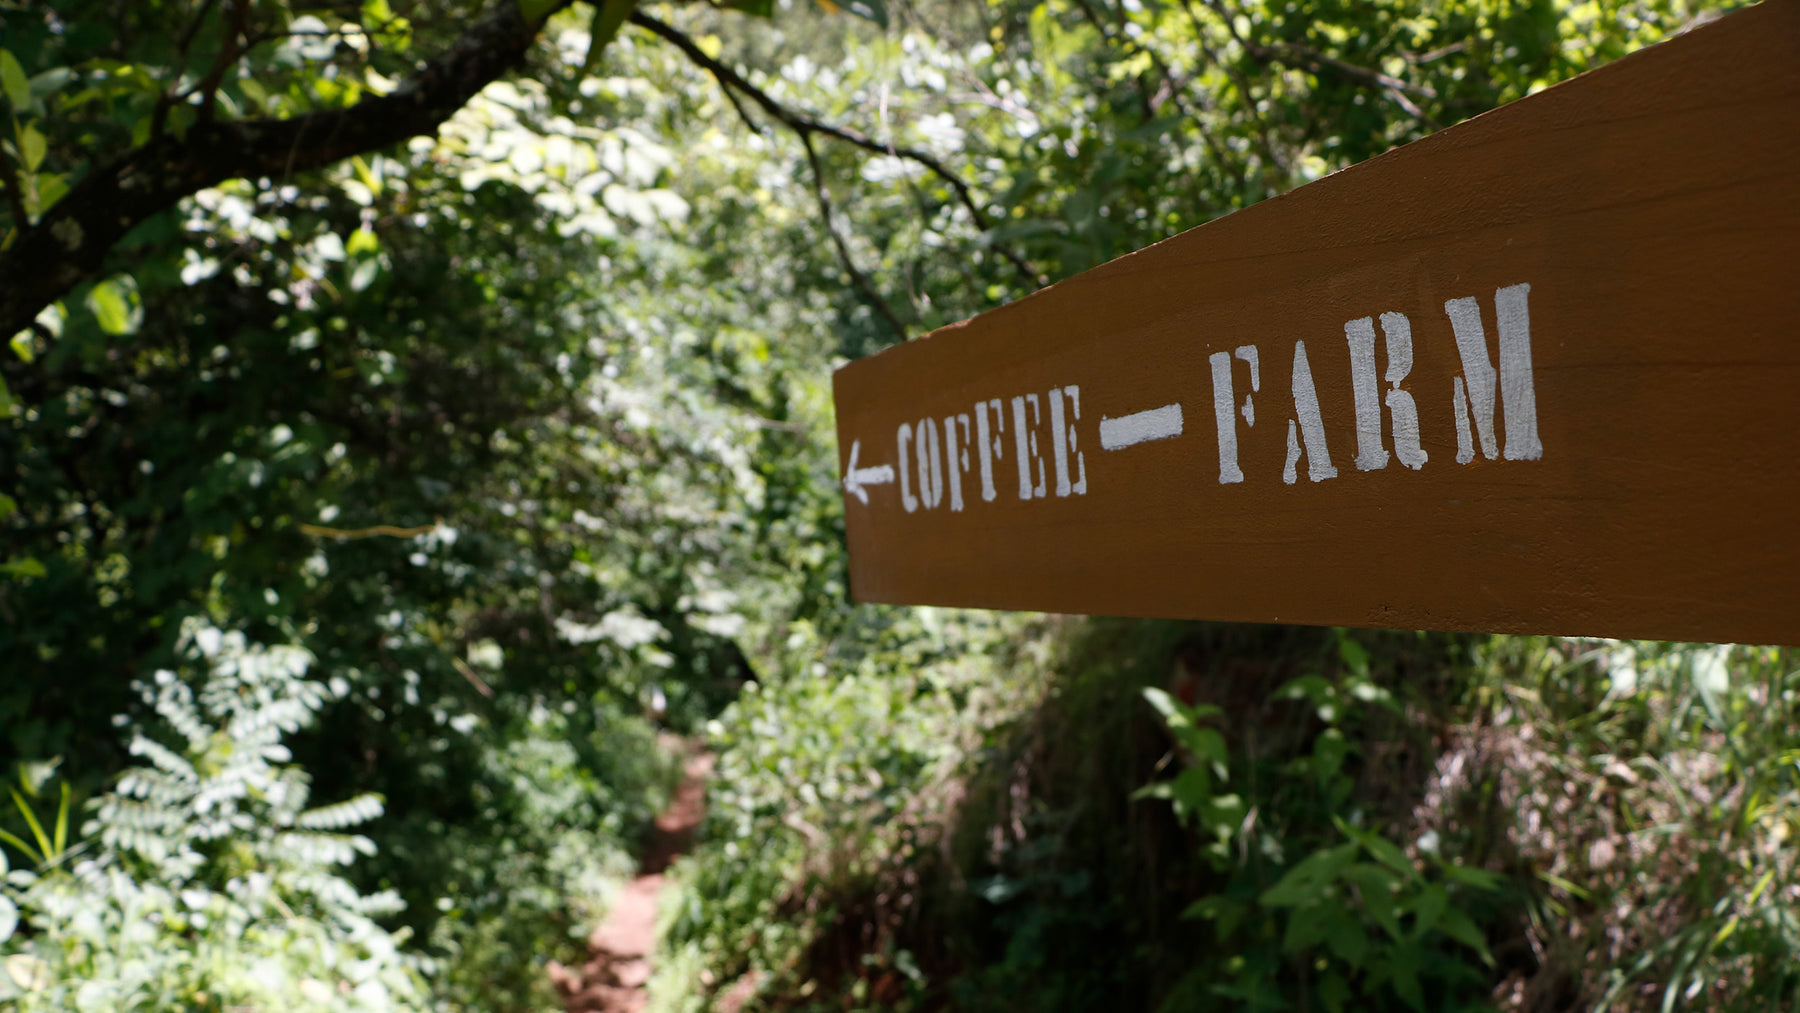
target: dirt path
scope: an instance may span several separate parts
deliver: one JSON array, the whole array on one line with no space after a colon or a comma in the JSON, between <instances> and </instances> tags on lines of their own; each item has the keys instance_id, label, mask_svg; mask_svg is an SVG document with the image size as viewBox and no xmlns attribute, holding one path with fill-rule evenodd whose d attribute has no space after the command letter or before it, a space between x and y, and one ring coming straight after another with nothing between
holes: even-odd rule
<instances>
[{"instance_id":1,"label":"dirt path","mask_svg":"<svg viewBox=\"0 0 1800 1013\"><path fill-rule=\"evenodd\" d=\"M712 767L713 756L699 751L686 760L683 779L668 809L658 817L637 877L620 893L606 919L588 939L589 959L578 971L553 962L546 968L569 1013L642 1013L649 998L645 987L651 972L650 959L655 945L656 901L668 864L688 849L704 811L705 780Z\"/></svg>"}]
</instances>

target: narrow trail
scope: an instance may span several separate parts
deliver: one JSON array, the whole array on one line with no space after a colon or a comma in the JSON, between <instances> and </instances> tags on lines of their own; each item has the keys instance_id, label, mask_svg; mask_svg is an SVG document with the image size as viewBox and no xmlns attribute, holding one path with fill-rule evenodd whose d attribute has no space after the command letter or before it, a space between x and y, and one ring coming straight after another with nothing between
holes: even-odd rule
<instances>
[{"instance_id":1,"label":"narrow trail","mask_svg":"<svg viewBox=\"0 0 1800 1013\"><path fill-rule=\"evenodd\" d=\"M653 832L640 865L640 874L621 892L604 922L588 937L589 960L578 970L551 961L547 971L569 1013L640 1013L646 1008L656 925L656 903L666 870L673 860L688 850L704 811L705 781L714 763L711 753L693 752L684 765L684 777L669 807L655 820Z\"/></svg>"}]
</instances>

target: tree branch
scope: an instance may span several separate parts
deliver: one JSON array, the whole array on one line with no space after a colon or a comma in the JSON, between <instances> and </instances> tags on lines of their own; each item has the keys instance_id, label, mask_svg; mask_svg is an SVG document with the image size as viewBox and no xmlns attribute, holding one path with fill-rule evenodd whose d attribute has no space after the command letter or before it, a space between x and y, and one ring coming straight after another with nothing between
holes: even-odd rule
<instances>
[{"instance_id":1,"label":"tree branch","mask_svg":"<svg viewBox=\"0 0 1800 1013\"><path fill-rule=\"evenodd\" d=\"M1376 70L1350 63L1308 46L1296 43L1280 42L1264 45L1252 42L1238 34L1231 14L1224 6L1222 0L1204 0L1219 18L1233 38L1251 56L1266 64L1272 61L1293 65L1317 74L1328 69L1342 77L1380 89L1392 101L1415 119L1435 130L1437 126L1408 95L1434 99L1438 96L1431 88L1411 84Z\"/></svg>"},{"instance_id":2,"label":"tree branch","mask_svg":"<svg viewBox=\"0 0 1800 1013\"><path fill-rule=\"evenodd\" d=\"M218 0L202 0L200 7L175 45L175 78L157 98L157 106L149 116L149 136L162 138L162 129L169 119L169 111L181 97L176 92L176 86L180 86L187 63L187 51L194 43L194 36L200 35L200 29Z\"/></svg>"},{"instance_id":3,"label":"tree branch","mask_svg":"<svg viewBox=\"0 0 1800 1013\"><path fill-rule=\"evenodd\" d=\"M883 317L898 339L904 341L908 334L891 306L881 295L867 276L856 265L846 242L837 229L833 217L832 207L822 168L810 132L803 131L799 134L813 174L815 194L826 229L838 254L841 263L856 287L876 311Z\"/></svg>"},{"instance_id":4,"label":"tree branch","mask_svg":"<svg viewBox=\"0 0 1800 1013\"><path fill-rule=\"evenodd\" d=\"M245 35L250 0L232 0L226 32L213 65L198 86L201 102L199 117L202 122L212 123L216 111L217 91L223 81L225 73L244 51L242 43Z\"/></svg>"},{"instance_id":5,"label":"tree branch","mask_svg":"<svg viewBox=\"0 0 1800 1013\"><path fill-rule=\"evenodd\" d=\"M721 85L720 91L734 110L739 118L752 133L762 136L764 132L762 126L753 119L744 107L735 90Z\"/></svg>"},{"instance_id":6,"label":"tree branch","mask_svg":"<svg viewBox=\"0 0 1800 1013\"><path fill-rule=\"evenodd\" d=\"M853 129L829 124L783 105L728 65L708 55L685 33L641 11L634 11L629 20L673 45L714 77L729 96L735 90L748 98L770 116L804 138L815 133L830 137L874 153L910 160L924 167L946 183L969 214L976 227L986 234L991 228L990 221L975 200L967 183L930 153L917 149L880 142ZM991 246L1013 265L1027 285L1040 286L1049 282L1017 253L997 242Z\"/></svg>"},{"instance_id":7,"label":"tree branch","mask_svg":"<svg viewBox=\"0 0 1800 1013\"><path fill-rule=\"evenodd\" d=\"M1087 0L1075 0L1084 15L1105 41L1125 49L1129 54L1145 56L1160 75L1162 87L1158 94L1170 101L1185 120L1190 121L1220 168L1229 169L1238 182L1240 191L1247 190L1248 185L1242 161L1229 158L1205 122L1188 107L1180 95L1187 88L1187 81L1178 78L1159 54L1132 39L1123 31L1111 31ZM1159 101L1146 97L1145 121L1153 118ZM1275 168L1282 169L1278 162ZM1139 93L1143 90L1140 82Z\"/></svg>"},{"instance_id":8,"label":"tree branch","mask_svg":"<svg viewBox=\"0 0 1800 1013\"><path fill-rule=\"evenodd\" d=\"M1205 28L1189 0L1182 0L1182 4L1202 52L1210 62L1224 73L1237 91L1249 115L1255 122L1262 156L1267 164L1287 178L1290 174L1289 169L1276 153L1268 119L1261 111L1248 80L1237 68L1220 57L1207 40Z\"/></svg>"},{"instance_id":9,"label":"tree branch","mask_svg":"<svg viewBox=\"0 0 1800 1013\"><path fill-rule=\"evenodd\" d=\"M329 165L351 156L385 148L415 136L431 134L481 89L521 62L546 18L573 0L556 0L537 21L525 22L516 0L497 0L492 10L469 27L453 45L390 94L367 98L348 108L325 110L287 119L197 123L182 138L158 137L89 172L33 226L26 228L0 258L0 335L13 335L78 283L99 273L111 248L134 227L201 189L235 178L276 177Z\"/></svg>"},{"instance_id":10,"label":"tree branch","mask_svg":"<svg viewBox=\"0 0 1800 1013\"><path fill-rule=\"evenodd\" d=\"M1427 98L1436 98L1436 92L1427 87L1413 85L1379 71L1357 65L1304 45L1293 43L1277 43L1251 52L1263 59L1277 58L1300 66L1315 73L1329 70L1345 78L1382 90L1387 97L1415 119L1434 129L1437 124L1420 109L1408 96L1412 94Z\"/></svg>"},{"instance_id":11,"label":"tree branch","mask_svg":"<svg viewBox=\"0 0 1800 1013\"><path fill-rule=\"evenodd\" d=\"M185 71L189 49L217 0L204 0L183 33L176 46L176 54L173 64L175 80L159 96L153 111L150 136L156 138L162 135L169 110L178 99L175 89Z\"/></svg>"},{"instance_id":12,"label":"tree branch","mask_svg":"<svg viewBox=\"0 0 1800 1013\"><path fill-rule=\"evenodd\" d=\"M185 64L187 53L216 0L204 0L177 43L175 64L178 74Z\"/></svg>"}]
</instances>

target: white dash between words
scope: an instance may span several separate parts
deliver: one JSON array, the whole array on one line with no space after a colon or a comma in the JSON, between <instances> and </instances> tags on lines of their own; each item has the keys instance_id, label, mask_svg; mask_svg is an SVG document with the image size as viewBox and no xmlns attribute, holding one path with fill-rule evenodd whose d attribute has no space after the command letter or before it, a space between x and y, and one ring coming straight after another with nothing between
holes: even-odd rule
<instances>
[{"instance_id":1,"label":"white dash between words","mask_svg":"<svg viewBox=\"0 0 1800 1013\"><path fill-rule=\"evenodd\" d=\"M1099 424L1100 445L1107 450L1115 450L1145 442L1179 436L1183 433L1183 415L1180 402L1115 418L1102 417Z\"/></svg>"}]
</instances>

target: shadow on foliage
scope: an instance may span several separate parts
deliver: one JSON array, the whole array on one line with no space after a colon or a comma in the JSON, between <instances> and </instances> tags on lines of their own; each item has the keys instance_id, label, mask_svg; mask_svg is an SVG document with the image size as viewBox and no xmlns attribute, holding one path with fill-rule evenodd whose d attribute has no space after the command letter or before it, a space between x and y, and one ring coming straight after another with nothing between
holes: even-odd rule
<instances>
[{"instance_id":1,"label":"shadow on foliage","mask_svg":"<svg viewBox=\"0 0 1800 1013\"><path fill-rule=\"evenodd\" d=\"M1458 693L1454 671L1469 657L1471 639L1445 635L1135 620L1063 620L1050 684L1036 711L993 739L961 786L963 796L937 846L838 904L835 925L818 938L807 957L814 975L876 1004L975 1010L1464 1008L1484 1001L1500 969L1487 953L1480 923L1517 922L1519 908L1490 873L1418 852L1416 820L1442 737L1442 703Z\"/></svg>"}]
</instances>

